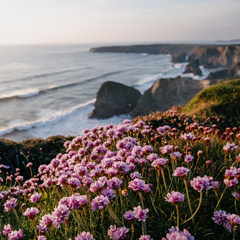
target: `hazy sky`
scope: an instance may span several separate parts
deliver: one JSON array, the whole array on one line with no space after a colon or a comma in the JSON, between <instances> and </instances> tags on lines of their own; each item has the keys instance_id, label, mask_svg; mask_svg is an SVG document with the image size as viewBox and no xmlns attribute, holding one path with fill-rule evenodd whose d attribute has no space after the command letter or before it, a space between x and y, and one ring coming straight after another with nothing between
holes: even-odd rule
<instances>
[{"instance_id":1,"label":"hazy sky","mask_svg":"<svg viewBox=\"0 0 240 240\"><path fill-rule=\"evenodd\" d=\"M228 40L240 38L240 0L0 0L0 44L32 44L77 43L132 42L139 42L186 41L223 40Z\"/></svg>"}]
</instances>

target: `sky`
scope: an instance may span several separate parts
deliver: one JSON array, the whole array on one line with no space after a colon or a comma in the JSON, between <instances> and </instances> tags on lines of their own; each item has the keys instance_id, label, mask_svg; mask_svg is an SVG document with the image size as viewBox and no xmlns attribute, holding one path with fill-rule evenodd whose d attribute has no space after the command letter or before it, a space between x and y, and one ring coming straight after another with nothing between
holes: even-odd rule
<instances>
[{"instance_id":1,"label":"sky","mask_svg":"<svg viewBox=\"0 0 240 240\"><path fill-rule=\"evenodd\" d=\"M55 44L102 43L137 42L158 42L207 41L240 39L240 0L0 0L0 45L23 44Z\"/></svg>"}]
</instances>

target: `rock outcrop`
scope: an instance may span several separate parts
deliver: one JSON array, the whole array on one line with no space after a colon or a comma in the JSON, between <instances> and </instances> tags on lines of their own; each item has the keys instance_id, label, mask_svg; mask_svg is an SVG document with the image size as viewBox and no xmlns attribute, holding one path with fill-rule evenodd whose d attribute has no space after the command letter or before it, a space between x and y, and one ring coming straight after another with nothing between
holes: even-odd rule
<instances>
[{"instance_id":1,"label":"rock outcrop","mask_svg":"<svg viewBox=\"0 0 240 240\"><path fill-rule=\"evenodd\" d=\"M228 70L228 72L229 76L234 77L240 76L240 60L232 64Z\"/></svg>"},{"instance_id":2,"label":"rock outcrop","mask_svg":"<svg viewBox=\"0 0 240 240\"><path fill-rule=\"evenodd\" d=\"M191 61L186 67L184 72L182 73L193 73L195 75L202 76L202 72L200 68L199 67L199 60L196 59L196 60Z\"/></svg>"},{"instance_id":3,"label":"rock outcrop","mask_svg":"<svg viewBox=\"0 0 240 240\"><path fill-rule=\"evenodd\" d=\"M137 104L137 103L141 96L141 93L137 90L131 87L129 87L120 83L108 81L108 82L103 83L97 93L97 96L95 104L95 108L91 114L90 113L89 118L95 118L100 119L109 118L115 115L130 113L134 109Z\"/></svg>"},{"instance_id":4,"label":"rock outcrop","mask_svg":"<svg viewBox=\"0 0 240 240\"><path fill-rule=\"evenodd\" d=\"M227 46L218 46L204 47L200 47L189 56L188 60L191 61L197 59L199 60L200 64L201 65L202 65L206 68L213 68L222 67L226 68L230 67L233 63L240 60L240 45L231 45Z\"/></svg>"},{"instance_id":5,"label":"rock outcrop","mask_svg":"<svg viewBox=\"0 0 240 240\"><path fill-rule=\"evenodd\" d=\"M226 79L218 80L194 80L190 78L182 78L178 77L176 78L160 79L155 82L154 83L151 88L144 92L144 93L140 99L132 114L133 117L138 116L143 116L151 113L157 111L165 111L173 106L178 105L185 106L188 102L190 100L200 91L204 88L214 84L226 81Z\"/></svg>"},{"instance_id":6,"label":"rock outcrop","mask_svg":"<svg viewBox=\"0 0 240 240\"><path fill-rule=\"evenodd\" d=\"M208 77L206 78L209 79L220 79L225 78L229 76L228 71L229 70L222 70L218 71L209 73Z\"/></svg>"},{"instance_id":7,"label":"rock outcrop","mask_svg":"<svg viewBox=\"0 0 240 240\"><path fill-rule=\"evenodd\" d=\"M185 62L186 62L186 53L184 52L180 52L182 53L176 53L172 55L172 62L178 63Z\"/></svg>"},{"instance_id":8,"label":"rock outcrop","mask_svg":"<svg viewBox=\"0 0 240 240\"><path fill-rule=\"evenodd\" d=\"M105 52L128 53L137 53L160 54L170 54L172 55L181 52L186 53L189 62L194 61L192 60L198 59L200 64L207 68L213 68L222 67L227 68L231 66L235 62L240 60L240 45L237 44L233 45L207 45L185 44L153 44L149 45L143 45L121 46L113 46L107 47L91 48L89 52L99 52L97 53Z\"/></svg>"},{"instance_id":9,"label":"rock outcrop","mask_svg":"<svg viewBox=\"0 0 240 240\"><path fill-rule=\"evenodd\" d=\"M228 77L236 77L240 76L240 61L238 61L234 63L229 67L229 69L213 72L212 72L208 75L207 79L220 79Z\"/></svg>"}]
</instances>

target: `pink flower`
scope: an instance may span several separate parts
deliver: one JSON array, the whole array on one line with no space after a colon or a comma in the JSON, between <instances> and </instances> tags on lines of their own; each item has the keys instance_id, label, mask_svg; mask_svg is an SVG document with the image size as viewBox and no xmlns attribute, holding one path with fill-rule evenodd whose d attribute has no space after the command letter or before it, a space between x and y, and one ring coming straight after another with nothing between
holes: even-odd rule
<instances>
[{"instance_id":1,"label":"pink flower","mask_svg":"<svg viewBox=\"0 0 240 240\"><path fill-rule=\"evenodd\" d=\"M164 158L159 158L155 160L154 160L151 165L153 167L158 170L158 169L163 168L164 168L166 164L168 161Z\"/></svg>"},{"instance_id":2,"label":"pink flower","mask_svg":"<svg viewBox=\"0 0 240 240\"><path fill-rule=\"evenodd\" d=\"M134 212L136 216L134 217L138 219L138 221L142 221L145 222L147 217L147 212L149 212L149 209L147 208L143 210L141 207L142 206L137 206L139 207L134 207Z\"/></svg>"},{"instance_id":3,"label":"pink flower","mask_svg":"<svg viewBox=\"0 0 240 240\"><path fill-rule=\"evenodd\" d=\"M17 205L17 199L13 198L11 198L11 199L6 201L4 204L4 210L7 212L9 212L11 209L16 207Z\"/></svg>"},{"instance_id":4,"label":"pink flower","mask_svg":"<svg viewBox=\"0 0 240 240\"><path fill-rule=\"evenodd\" d=\"M33 164L34 163L30 162L25 166L28 167L30 168Z\"/></svg>"},{"instance_id":5,"label":"pink flower","mask_svg":"<svg viewBox=\"0 0 240 240\"><path fill-rule=\"evenodd\" d=\"M106 197L102 195L95 197L91 202L91 210L94 211L98 209L100 210L104 209L105 206L109 204L109 200L108 197Z\"/></svg>"},{"instance_id":6,"label":"pink flower","mask_svg":"<svg viewBox=\"0 0 240 240\"><path fill-rule=\"evenodd\" d=\"M117 189L121 186L122 182L122 180L118 178L114 177L112 179L108 180L108 184L107 182L108 187L113 189Z\"/></svg>"},{"instance_id":7,"label":"pink flower","mask_svg":"<svg viewBox=\"0 0 240 240\"><path fill-rule=\"evenodd\" d=\"M192 133L187 133L189 134L185 133L181 135L181 138L187 141L190 140L195 137Z\"/></svg>"},{"instance_id":8,"label":"pink flower","mask_svg":"<svg viewBox=\"0 0 240 240\"><path fill-rule=\"evenodd\" d=\"M12 231L10 231L12 232L8 234L8 240L16 240L24 238L23 237L23 233L21 229L20 230L16 231L18 230Z\"/></svg>"},{"instance_id":9,"label":"pink flower","mask_svg":"<svg viewBox=\"0 0 240 240\"><path fill-rule=\"evenodd\" d=\"M109 230L108 231L109 238L114 240L125 239L126 237L127 232L129 231L128 229L124 227L118 228L117 229L115 224L114 226L112 225L111 225Z\"/></svg>"},{"instance_id":10,"label":"pink flower","mask_svg":"<svg viewBox=\"0 0 240 240\"><path fill-rule=\"evenodd\" d=\"M233 214L229 215L227 215L227 218L230 223L232 226L232 227L236 227L240 226L240 219L239 215Z\"/></svg>"},{"instance_id":11,"label":"pink flower","mask_svg":"<svg viewBox=\"0 0 240 240\"><path fill-rule=\"evenodd\" d=\"M6 236L8 236L8 235L12 230L12 228L10 224L6 224L8 225L4 225L4 229L2 233Z\"/></svg>"},{"instance_id":12,"label":"pink flower","mask_svg":"<svg viewBox=\"0 0 240 240\"><path fill-rule=\"evenodd\" d=\"M177 167L174 171L174 173L172 175L180 178L183 179L187 178L187 175L190 170L188 168L182 167Z\"/></svg>"},{"instance_id":13,"label":"pink flower","mask_svg":"<svg viewBox=\"0 0 240 240\"><path fill-rule=\"evenodd\" d=\"M41 240L47 240L47 238L43 235L41 235L36 237L38 238L36 239Z\"/></svg>"},{"instance_id":14,"label":"pink flower","mask_svg":"<svg viewBox=\"0 0 240 240\"><path fill-rule=\"evenodd\" d=\"M79 234L75 237L75 240L96 240L92 237L94 236L90 233L88 232L83 231L85 232L83 232Z\"/></svg>"},{"instance_id":15,"label":"pink flower","mask_svg":"<svg viewBox=\"0 0 240 240\"><path fill-rule=\"evenodd\" d=\"M28 217L28 218L32 220L32 219L36 218L35 217L37 213L38 215L39 211L37 208L33 207L29 208L27 208L25 212L22 214L24 215Z\"/></svg>"},{"instance_id":16,"label":"pink flower","mask_svg":"<svg viewBox=\"0 0 240 240\"><path fill-rule=\"evenodd\" d=\"M167 154L173 152L173 145L167 145L165 146L160 148L161 153L163 154Z\"/></svg>"},{"instance_id":17,"label":"pink flower","mask_svg":"<svg viewBox=\"0 0 240 240\"><path fill-rule=\"evenodd\" d=\"M228 141L227 143L223 148L226 153L232 152L236 150L238 147L239 146L235 146L235 143L230 144Z\"/></svg>"},{"instance_id":18,"label":"pink flower","mask_svg":"<svg viewBox=\"0 0 240 240\"><path fill-rule=\"evenodd\" d=\"M70 212L69 208L65 205L59 205L57 208L56 206L52 214L53 224L56 228L59 228L61 223L64 223L65 222L67 218L70 213Z\"/></svg>"},{"instance_id":19,"label":"pink flower","mask_svg":"<svg viewBox=\"0 0 240 240\"><path fill-rule=\"evenodd\" d=\"M211 182L213 182L208 178L211 178L205 175L204 177L197 176L197 177L193 179L190 183L192 187L200 193L201 192L205 189L208 190L214 187L212 186Z\"/></svg>"},{"instance_id":20,"label":"pink flower","mask_svg":"<svg viewBox=\"0 0 240 240\"><path fill-rule=\"evenodd\" d=\"M186 155L184 159L184 161L187 163L189 163L195 158L191 155Z\"/></svg>"},{"instance_id":21,"label":"pink flower","mask_svg":"<svg viewBox=\"0 0 240 240\"><path fill-rule=\"evenodd\" d=\"M173 205L177 205L184 200L184 196L185 198L184 194L179 193L181 192L172 191L172 192L167 194L167 198L166 196L165 199L167 202L171 202Z\"/></svg>"},{"instance_id":22,"label":"pink flower","mask_svg":"<svg viewBox=\"0 0 240 240\"><path fill-rule=\"evenodd\" d=\"M48 228L52 226L53 220L52 215L48 214L44 215L40 221L40 225L43 227Z\"/></svg>"},{"instance_id":23,"label":"pink flower","mask_svg":"<svg viewBox=\"0 0 240 240\"><path fill-rule=\"evenodd\" d=\"M128 187L133 190L133 191L138 192L143 190L145 185L145 181L143 180L137 179L137 178L129 182Z\"/></svg>"},{"instance_id":24,"label":"pink flower","mask_svg":"<svg viewBox=\"0 0 240 240\"><path fill-rule=\"evenodd\" d=\"M30 197L30 201L33 203L35 203L39 202L42 194L41 193L37 193L37 192L31 195L33 196Z\"/></svg>"},{"instance_id":25,"label":"pink flower","mask_svg":"<svg viewBox=\"0 0 240 240\"><path fill-rule=\"evenodd\" d=\"M133 222L135 220L136 214L132 211L128 211L124 213L126 214L123 215L124 218L130 222Z\"/></svg>"},{"instance_id":26,"label":"pink flower","mask_svg":"<svg viewBox=\"0 0 240 240\"><path fill-rule=\"evenodd\" d=\"M139 172L135 172L130 174L131 179L133 179L138 178L138 179L142 178L142 176Z\"/></svg>"},{"instance_id":27,"label":"pink flower","mask_svg":"<svg viewBox=\"0 0 240 240\"><path fill-rule=\"evenodd\" d=\"M194 240L194 238L185 228L183 231L179 231L179 228L177 227L170 227L172 228L167 230L169 230L169 233L167 233L166 238L162 238L162 240Z\"/></svg>"}]
</instances>

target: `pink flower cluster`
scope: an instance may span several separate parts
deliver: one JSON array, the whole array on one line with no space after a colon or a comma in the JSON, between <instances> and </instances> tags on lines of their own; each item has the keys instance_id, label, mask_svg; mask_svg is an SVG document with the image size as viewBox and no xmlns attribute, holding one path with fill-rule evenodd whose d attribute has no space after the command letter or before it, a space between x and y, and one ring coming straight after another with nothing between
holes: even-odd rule
<instances>
[{"instance_id":1,"label":"pink flower cluster","mask_svg":"<svg viewBox=\"0 0 240 240\"><path fill-rule=\"evenodd\" d=\"M7 239L10 240L15 240L22 239L23 237L23 233L21 229L20 228L17 232L17 230L12 230L12 226L9 224L5 225L4 226L4 230L2 231L3 235L4 235L9 238Z\"/></svg>"},{"instance_id":2,"label":"pink flower cluster","mask_svg":"<svg viewBox=\"0 0 240 240\"><path fill-rule=\"evenodd\" d=\"M118 228L117 229L115 224L114 226L112 225L111 225L108 231L109 238L115 240L124 239L126 238L126 234L127 234L129 230L128 229L124 227Z\"/></svg>"},{"instance_id":3,"label":"pink flower cluster","mask_svg":"<svg viewBox=\"0 0 240 240\"><path fill-rule=\"evenodd\" d=\"M173 226L169 229L169 233L167 233L166 238L162 238L162 240L194 240L194 238L185 228L183 231L179 231L179 228L177 227L173 227Z\"/></svg>"},{"instance_id":4,"label":"pink flower cluster","mask_svg":"<svg viewBox=\"0 0 240 240\"><path fill-rule=\"evenodd\" d=\"M214 217L211 219L218 225L223 225L227 230L231 232L233 228L236 228L240 226L240 216L235 214L226 213L225 211L219 210L214 212Z\"/></svg>"},{"instance_id":5,"label":"pink flower cluster","mask_svg":"<svg viewBox=\"0 0 240 240\"><path fill-rule=\"evenodd\" d=\"M79 234L75 237L75 240L96 240L92 237L94 236L90 233L88 232L83 231L85 232L83 232Z\"/></svg>"},{"instance_id":6,"label":"pink flower cluster","mask_svg":"<svg viewBox=\"0 0 240 240\"><path fill-rule=\"evenodd\" d=\"M177 205L184 200L185 197L183 193L182 195L181 193L176 191L172 191L170 194L169 192L165 198L166 201L172 203L173 205Z\"/></svg>"},{"instance_id":7,"label":"pink flower cluster","mask_svg":"<svg viewBox=\"0 0 240 240\"><path fill-rule=\"evenodd\" d=\"M213 184L215 184L212 177L209 177L205 175L204 177L197 176L197 177L193 179L190 183L192 187L200 193L201 192L205 189L206 190L211 190L209 189L213 188Z\"/></svg>"}]
</instances>

